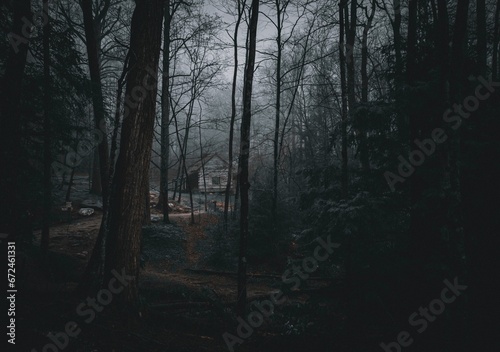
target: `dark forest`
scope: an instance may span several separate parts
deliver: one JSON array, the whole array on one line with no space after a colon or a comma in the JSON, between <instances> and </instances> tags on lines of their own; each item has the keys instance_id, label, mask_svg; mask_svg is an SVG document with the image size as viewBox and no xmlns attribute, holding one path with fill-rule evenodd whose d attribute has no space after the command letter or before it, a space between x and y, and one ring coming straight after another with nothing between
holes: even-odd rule
<instances>
[{"instance_id":1,"label":"dark forest","mask_svg":"<svg viewBox=\"0 0 500 352\"><path fill-rule=\"evenodd\" d=\"M500 0L0 0L0 88L0 246L2 293L2 351L59 352L208 351L469 352L498 350L500 242L500 92Z\"/></svg>"}]
</instances>

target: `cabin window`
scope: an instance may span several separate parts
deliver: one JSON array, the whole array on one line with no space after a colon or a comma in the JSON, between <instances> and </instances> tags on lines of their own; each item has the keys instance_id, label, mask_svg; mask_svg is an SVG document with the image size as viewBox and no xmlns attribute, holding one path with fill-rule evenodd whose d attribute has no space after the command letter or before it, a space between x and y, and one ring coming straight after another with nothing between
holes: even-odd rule
<instances>
[{"instance_id":1,"label":"cabin window","mask_svg":"<svg viewBox=\"0 0 500 352\"><path fill-rule=\"evenodd\" d=\"M222 184L220 182L220 177L212 177L212 184L214 185L218 185Z\"/></svg>"}]
</instances>

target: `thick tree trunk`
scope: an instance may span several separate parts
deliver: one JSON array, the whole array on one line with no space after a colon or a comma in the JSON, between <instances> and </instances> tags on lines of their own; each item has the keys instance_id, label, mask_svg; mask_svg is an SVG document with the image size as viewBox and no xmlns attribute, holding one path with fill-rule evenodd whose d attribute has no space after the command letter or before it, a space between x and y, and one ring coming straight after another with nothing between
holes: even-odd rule
<instances>
[{"instance_id":1,"label":"thick tree trunk","mask_svg":"<svg viewBox=\"0 0 500 352\"><path fill-rule=\"evenodd\" d=\"M241 128L241 140L240 153L241 171L239 176L240 180L241 203L240 214L240 245L238 271L238 288L236 312L240 316L244 316L247 296L247 279L246 275L247 269L247 251L249 216L249 199L248 201L249 189L248 171L250 144L250 130L252 113L251 108L252 90L255 62L257 29L259 10L259 0L252 0L250 21L249 26L249 49L247 57L246 71L244 84L243 97L243 114Z\"/></svg>"},{"instance_id":2,"label":"thick tree trunk","mask_svg":"<svg viewBox=\"0 0 500 352\"><path fill-rule=\"evenodd\" d=\"M122 308L135 310L138 303L138 279L140 258L141 222L144 210L143 194L149 171L155 114L157 83L157 73L161 40L163 0L143 0L136 3L131 25L130 52L130 66L125 95L129 103L125 110L122 128L120 151L117 161L110 200L107 226L108 234L106 242L105 269L105 284L113 278L115 271L126 276L127 284L122 292L112 299L122 303Z\"/></svg>"}]
</instances>

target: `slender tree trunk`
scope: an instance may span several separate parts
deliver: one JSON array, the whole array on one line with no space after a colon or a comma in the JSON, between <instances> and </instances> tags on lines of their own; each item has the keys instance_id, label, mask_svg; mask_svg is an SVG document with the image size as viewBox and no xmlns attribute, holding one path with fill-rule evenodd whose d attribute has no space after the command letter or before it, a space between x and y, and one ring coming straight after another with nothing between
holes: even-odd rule
<instances>
[{"instance_id":1,"label":"slender tree trunk","mask_svg":"<svg viewBox=\"0 0 500 352\"><path fill-rule=\"evenodd\" d=\"M249 51L247 57L247 61L243 95L243 113L241 129L241 144L240 148L241 168L240 178L241 196L240 225L240 245L238 271L238 290L236 311L239 316L245 315L245 310L247 295L247 279L246 275L247 269L247 251L249 216L249 186L248 173L250 145L250 131L252 111L251 108L252 90L255 62L257 29L259 10L259 0L252 0L250 21L249 26Z\"/></svg>"},{"instance_id":2,"label":"slender tree trunk","mask_svg":"<svg viewBox=\"0 0 500 352\"><path fill-rule=\"evenodd\" d=\"M180 151L181 151L179 163L178 174L178 178L177 176L178 182L178 197L177 201L179 204L181 203L183 187L184 185L183 169L184 157L184 148L181 144Z\"/></svg>"},{"instance_id":3,"label":"slender tree trunk","mask_svg":"<svg viewBox=\"0 0 500 352\"><path fill-rule=\"evenodd\" d=\"M406 65L407 83L409 87L413 87L417 78L417 23L418 1L413 1L408 3L408 22L407 45ZM418 249L420 249L420 240L422 221L415 209L410 213L410 234L412 251L413 255L412 262L414 266L418 266L419 254ZM409 109L409 140L405 142L410 145L415 138L419 138L419 122L420 114L413 109ZM421 181L417 174L413 176L410 180L410 204L418 204L420 200L420 195L422 191L421 186Z\"/></svg>"},{"instance_id":4,"label":"slender tree trunk","mask_svg":"<svg viewBox=\"0 0 500 352\"><path fill-rule=\"evenodd\" d=\"M344 7L345 14L346 34L347 51L346 55L347 71L347 80L348 102L349 114L352 118L354 115L354 108L356 104L355 83L355 72L354 51L356 34L357 18L357 0L351 0L350 7L350 14L347 6ZM366 133L361 122L356 122L357 127L356 130L359 143L359 153L362 169L366 172L370 170L368 151L366 139Z\"/></svg>"},{"instance_id":5,"label":"slender tree trunk","mask_svg":"<svg viewBox=\"0 0 500 352\"><path fill-rule=\"evenodd\" d=\"M342 159L341 170L341 192L344 199L348 198L348 166L347 143L347 121L348 117L347 106L347 90L346 83L344 43L345 34L344 33L344 6L347 6L345 0L342 0L339 4L339 26L340 30L339 49L340 77L341 75L341 143L341 155Z\"/></svg>"},{"instance_id":6,"label":"slender tree trunk","mask_svg":"<svg viewBox=\"0 0 500 352\"><path fill-rule=\"evenodd\" d=\"M106 126L99 59L100 42L96 30L93 15L92 0L83 0L80 4L83 14L87 53L89 64L89 68L92 85L92 97L94 113L94 125L103 135L102 141L99 144L97 153L99 161L100 182L103 207L103 216L101 222L100 228L93 251L88 263L77 291L82 292L93 289L96 285L100 285L103 279L105 252L107 213L109 203L110 173L113 169L110 166L108 151L108 147ZM119 102L120 96L117 96L117 110L115 113L115 124L118 123L116 114L119 114ZM124 67L124 71L118 83L119 87L118 90L121 94L120 80L123 80L125 74L127 59ZM119 128L115 125L113 136L115 139ZM114 166L114 153L112 160ZM94 156L94 162L98 159ZM93 184L93 191L96 191Z\"/></svg>"},{"instance_id":7,"label":"slender tree trunk","mask_svg":"<svg viewBox=\"0 0 500 352\"><path fill-rule=\"evenodd\" d=\"M47 18L47 22L43 28L43 66L44 84L43 101L44 151L43 155L44 173L43 179L44 201L42 221L41 244L41 248L42 252L47 252L49 245L51 208L52 204L51 163L51 115L51 84L50 67L51 63L50 58L50 30L49 7L48 0L43 0L43 10Z\"/></svg>"},{"instance_id":8,"label":"slender tree trunk","mask_svg":"<svg viewBox=\"0 0 500 352\"><path fill-rule=\"evenodd\" d=\"M194 217L193 202L192 193L188 178L188 173L186 163L186 156L184 150L187 145L188 127L190 118L186 122L186 133L182 142L181 142L179 134L177 118L174 114L174 122L176 129L176 135L178 143L181 148L180 161L181 168L183 168L179 171L183 173L186 180L186 188L188 192L190 198L191 214L191 224L194 224ZM181 193L179 190L179 204ZM182 180L181 182L180 189L182 186Z\"/></svg>"},{"instance_id":9,"label":"slender tree trunk","mask_svg":"<svg viewBox=\"0 0 500 352\"><path fill-rule=\"evenodd\" d=\"M238 211L238 207L240 203L239 199L241 190L240 184L241 178L240 176L242 168L241 157L241 153L242 147L240 139L240 154L238 158L238 169L236 186L235 193L234 210L233 217L235 218ZM249 61L248 57L250 52L250 30L247 30L246 34L245 45L245 50L246 56L244 68L244 72L243 79L244 85L247 80L247 76L248 68L247 68ZM241 135L241 129L240 131L240 137Z\"/></svg>"},{"instance_id":10,"label":"slender tree trunk","mask_svg":"<svg viewBox=\"0 0 500 352\"><path fill-rule=\"evenodd\" d=\"M188 146L188 140L191 122L193 114L194 106L195 102L195 98L197 95L196 81L193 77L192 82L191 95L191 103L190 101L186 122L186 132L184 138L184 149L185 151L183 155L183 165L185 177L186 186L188 191L190 203L191 213L191 224L195 224L194 211L194 206L192 190L191 185L189 181L189 176L187 168L186 158Z\"/></svg>"},{"instance_id":11,"label":"slender tree trunk","mask_svg":"<svg viewBox=\"0 0 500 352\"><path fill-rule=\"evenodd\" d=\"M161 113L161 154L160 183L160 197L158 206L162 209L164 223L170 224L168 208L168 169L170 148L169 133L170 115L169 117L170 108L169 85L170 55L170 29L171 25L170 6L170 0L165 2L164 17L163 44L163 71L162 80Z\"/></svg>"},{"instance_id":12,"label":"slender tree trunk","mask_svg":"<svg viewBox=\"0 0 500 352\"><path fill-rule=\"evenodd\" d=\"M275 126L273 144L273 183L272 206L271 214L272 216L274 227L276 224L277 217L278 189L278 179L279 157L279 136L280 128L281 106L281 89L282 79L281 75L282 55L282 41L281 37L282 33L282 12L285 9L281 7L281 0L275 0L276 12L276 27L277 33L276 40L277 44L276 65L276 79L275 122Z\"/></svg>"},{"instance_id":13,"label":"slender tree trunk","mask_svg":"<svg viewBox=\"0 0 500 352\"><path fill-rule=\"evenodd\" d=\"M363 29L361 55L362 53L361 62L361 78L362 82L361 87L361 101L367 104L368 100L368 33L372 25L372 23L375 13L375 0L372 0L371 11L367 18L367 21Z\"/></svg>"},{"instance_id":14,"label":"slender tree trunk","mask_svg":"<svg viewBox=\"0 0 500 352\"><path fill-rule=\"evenodd\" d=\"M90 193L96 195L102 195L102 181L100 175L101 175L99 162L99 152L97 148L94 152L93 159L92 174L90 178L91 180L91 188Z\"/></svg>"},{"instance_id":15,"label":"slender tree trunk","mask_svg":"<svg viewBox=\"0 0 500 352\"><path fill-rule=\"evenodd\" d=\"M393 31L394 40L395 58L395 66L396 76L399 77L398 82L400 82L402 78L401 76L403 67L402 56L401 49L402 51L401 37L401 33L400 33L402 17L401 14L401 0L393 0L394 14L394 20L392 25Z\"/></svg>"},{"instance_id":16,"label":"slender tree trunk","mask_svg":"<svg viewBox=\"0 0 500 352\"><path fill-rule=\"evenodd\" d=\"M118 147L118 136L121 124L122 105L121 103L122 101L123 87L125 83L125 79L129 68L128 65L129 57L127 54L123 68L122 73L118 80L117 85L117 99L116 103L113 130L111 139L110 156L109 178L110 182L114 174L115 165L116 161L116 154ZM108 186L111 187L111 182Z\"/></svg>"},{"instance_id":17,"label":"slender tree trunk","mask_svg":"<svg viewBox=\"0 0 500 352\"><path fill-rule=\"evenodd\" d=\"M72 168L70 176L68 188L66 193L65 200L66 202L70 202L71 191L74 177L75 169L76 168Z\"/></svg>"},{"instance_id":18,"label":"slender tree trunk","mask_svg":"<svg viewBox=\"0 0 500 352\"><path fill-rule=\"evenodd\" d=\"M497 80L499 78L500 68L499 64L500 38L500 0L497 0L494 21L493 45L492 62L492 75L494 80Z\"/></svg>"},{"instance_id":19,"label":"slender tree trunk","mask_svg":"<svg viewBox=\"0 0 500 352\"><path fill-rule=\"evenodd\" d=\"M394 12L394 20L392 24L394 40L395 60L395 86L396 108L396 121L398 128L399 137L403 145L402 152L407 150L406 142L409 138L407 129L408 123L406 116L401 110L401 101L402 83L404 82L403 71L402 45L401 28L402 17L401 12L401 0L393 0Z\"/></svg>"},{"instance_id":20,"label":"slender tree trunk","mask_svg":"<svg viewBox=\"0 0 500 352\"><path fill-rule=\"evenodd\" d=\"M180 194L180 189L181 185L179 181L180 181L181 169L181 160L179 156L178 161L179 165L177 171L175 180L174 191L172 197L173 200L177 199L176 198L176 197L178 190ZM175 122L176 118L175 115L174 113L173 119ZM176 126L176 128L176 133L179 133L177 132L178 130Z\"/></svg>"},{"instance_id":21,"label":"slender tree trunk","mask_svg":"<svg viewBox=\"0 0 500 352\"><path fill-rule=\"evenodd\" d=\"M355 37L357 0L351 0L350 19L347 3L344 4L344 16L343 21L345 21L347 50L345 61L346 61L347 71L346 90L347 88L347 104L349 111L349 116L353 117L353 111L355 104L355 87L354 43ZM352 241L350 235L346 241L346 247L345 270L347 298L346 302L348 313L346 321L346 329L348 334L352 334L356 323L355 320L353 303L354 291L354 279ZM367 165L365 161L363 152L364 148L363 144L362 131L358 128L358 133L360 156L363 170L367 171Z\"/></svg>"},{"instance_id":22,"label":"slender tree trunk","mask_svg":"<svg viewBox=\"0 0 500 352\"><path fill-rule=\"evenodd\" d=\"M107 222L107 213L104 213L102 219L98 235L90 258L77 290L78 294L95 291L101 284L104 266L104 255L105 237L106 231L105 227ZM111 141L110 156L109 179L110 183L107 187L111 188L111 181L114 174L116 159L116 154L118 147L118 138L121 122L122 107L121 106L123 86L128 69L128 63L129 57L127 54L121 76L118 80L117 94L117 98L115 110L114 123Z\"/></svg>"},{"instance_id":23,"label":"slender tree trunk","mask_svg":"<svg viewBox=\"0 0 500 352\"><path fill-rule=\"evenodd\" d=\"M103 205L103 212L107 212L107 208L109 189L109 160L106 124L103 97L101 81L101 76L99 60L99 54L98 37L94 25L92 6L92 0L82 0L81 5L83 14L86 42L87 51L89 63L89 68L92 85L92 97L94 112L94 119L95 127L103 133L103 138L98 147L100 168Z\"/></svg>"},{"instance_id":24,"label":"slender tree trunk","mask_svg":"<svg viewBox=\"0 0 500 352\"><path fill-rule=\"evenodd\" d=\"M207 189L206 185L205 168L202 139L201 126L201 118L202 114L200 112L200 118L198 126L199 137L200 143L200 152L201 168L203 177L204 197L204 210L207 211ZM196 181L199 182L199 179Z\"/></svg>"},{"instance_id":25,"label":"slender tree trunk","mask_svg":"<svg viewBox=\"0 0 500 352\"><path fill-rule=\"evenodd\" d=\"M396 123L399 139L402 146L399 151L404 154L408 152L407 140L409 138L407 129L408 123L404 112L403 103L403 93L402 84L404 83L403 70L402 44L401 27L402 18L401 11L401 0L392 0L392 6L394 17L391 17L391 13L385 4L385 1L382 1L383 6L391 24L393 33L394 47L394 58L395 62L394 69L394 88Z\"/></svg>"},{"instance_id":26,"label":"slender tree trunk","mask_svg":"<svg viewBox=\"0 0 500 352\"><path fill-rule=\"evenodd\" d=\"M476 12L477 20L476 24L477 32L477 43L478 63L481 74L485 74L487 69L487 48L486 11L486 0L476 0Z\"/></svg>"},{"instance_id":27,"label":"slender tree trunk","mask_svg":"<svg viewBox=\"0 0 500 352\"><path fill-rule=\"evenodd\" d=\"M149 172L145 181L143 198L145 203L144 210L144 214L142 224L143 226L150 225L151 223L150 201L150 177Z\"/></svg>"},{"instance_id":28,"label":"slender tree trunk","mask_svg":"<svg viewBox=\"0 0 500 352\"><path fill-rule=\"evenodd\" d=\"M240 179L239 175L241 171L241 161L240 163L241 158L239 156L238 161L238 171L236 181L235 193L234 198L234 204L233 219L237 217L236 216L238 209L239 204L240 184Z\"/></svg>"},{"instance_id":29,"label":"slender tree trunk","mask_svg":"<svg viewBox=\"0 0 500 352\"><path fill-rule=\"evenodd\" d=\"M228 178L225 192L224 213L224 227L227 235L228 216L230 197L233 169L233 150L234 128L234 124L236 116L236 93L237 85L238 63L238 38L239 28L246 2L245 0L241 4L241 0L237 0L237 7L238 15L233 36L233 48L234 62L233 77L231 99L231 113L229 134L228 167Z\"/></svg>"},{"instance_id":30,"label":"slender tree trunk","mask_svg":"<svg viewBox=\"0 0 500 352\"><path fill-rule=\"evenodd\" d=\"M131 102L126 108L122 128L120 150L116 165L110 202L107 226L108 234L106 241L105 270L105 284L114 277L115 271L126 276L127 283L121 293L113 298L125 309L134 311L138 304L138 285L141 233L141 221L144 208L143 196L149 170L154 124L157 87L157 74L161 41L163 13L163 0L146 0L137 2L132 18L130 44L130 65L125 94L127 100Z\"/></svg>"},{"instance_id":31,"label":"slender tree trunk","mask_svg":"<svg viewBox=\"0 0 500 352\"><path fill-rule=\"evenodd\" d=\"M194 224L195 222L194 211L194 207L193 196L191 186L189 182L188 172L187 167L185 162L184 164L184 172L186 180L186 184L189 196L190 204L191 222L189 223Z\"/></svg>"}]
</instances>

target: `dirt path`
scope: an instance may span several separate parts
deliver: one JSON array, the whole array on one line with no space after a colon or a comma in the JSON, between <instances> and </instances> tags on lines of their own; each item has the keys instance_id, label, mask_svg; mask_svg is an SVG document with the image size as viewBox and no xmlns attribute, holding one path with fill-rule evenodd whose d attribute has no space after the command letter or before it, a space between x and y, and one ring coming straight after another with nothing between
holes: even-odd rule
<instances>
[{"instance_id":1,"label":"dirt path","mask_svg":"<svg viewBox=\"0 0 500 352\"><path fill-rule=\"evenodd\" d=\"M100 321L86 325L86 333L71 343L76 352L102 351L135 351L139 350L158 351L170 350L219 352L227 348L221 336L226 331L235 331L238 325L232 312L237 299L237 282L235 262L219 265L221 271L217 271L209 262L207 254L220 253L218 242L210 236L215 236L219 217L211 213L195 212L195 223L191 225L191 213L170 213L171 225L156 222L144 229L142 240L142 254L149 254L140 272L139 283L141 301L146 302L144 309L144 318L139 326L116 330L122 323L104 312ZM40 347L47 342L46 336L49 331L58 331L70 319L74 318L71 314L80 303L80 298L73 295L94 246L101 222L102 214L98 211L92 215L84 217L75 214L71 222L51 226L50 263L42 265L42 256L35 255L39 249L35 245L33 254L29 252L24 289L33 299L28 309L37 309L39 321L30 320L32 341L38 338ZM287 299L263 327L255 330L256 341L282 340L281 333L285 335L313 319L311 314L302 322L292 320L291 314L308 302L318 300L318 290L328 285L326 281L309 280L303 291L287 292ZM275 266L269 266L265 269L251 268L249 274L259 274L248 277L247 286L248 302L267 299L283 287L280 273L270 271L277 270ZM263 348L249 341L241 346L241 351L273 351L280 348ZM56 320L55 326L48 326L43 320L50 313ZM323 307L331 300L329 296L320 303ZM39 244L40 230L35 235L35 244ZM234 260L233 248L225 252ZM315 326L322 326L319 318L315 318ZM33 348L29 342L26 350ZM39 307L48 307L43 312ZM61 305L61 298L65 304Z\"/></svg>"},{"instance_id":2,"label":"dirt path","mask_svg":"<svg viewBox=\"0 0 500 352\"><path fill-rule=\"evenodd\" d=\"M187 236L186 249L186 256L188 263L188 267L194 267L199 262L200 255L196 248L199 241L206 239L205 230L207 226L215 224L217 221L217 217L203 212L195 212L195 224L191 224L191 214L173 214L170 218L175 224L183 229Z\"/></svg>"}]
</instances>

